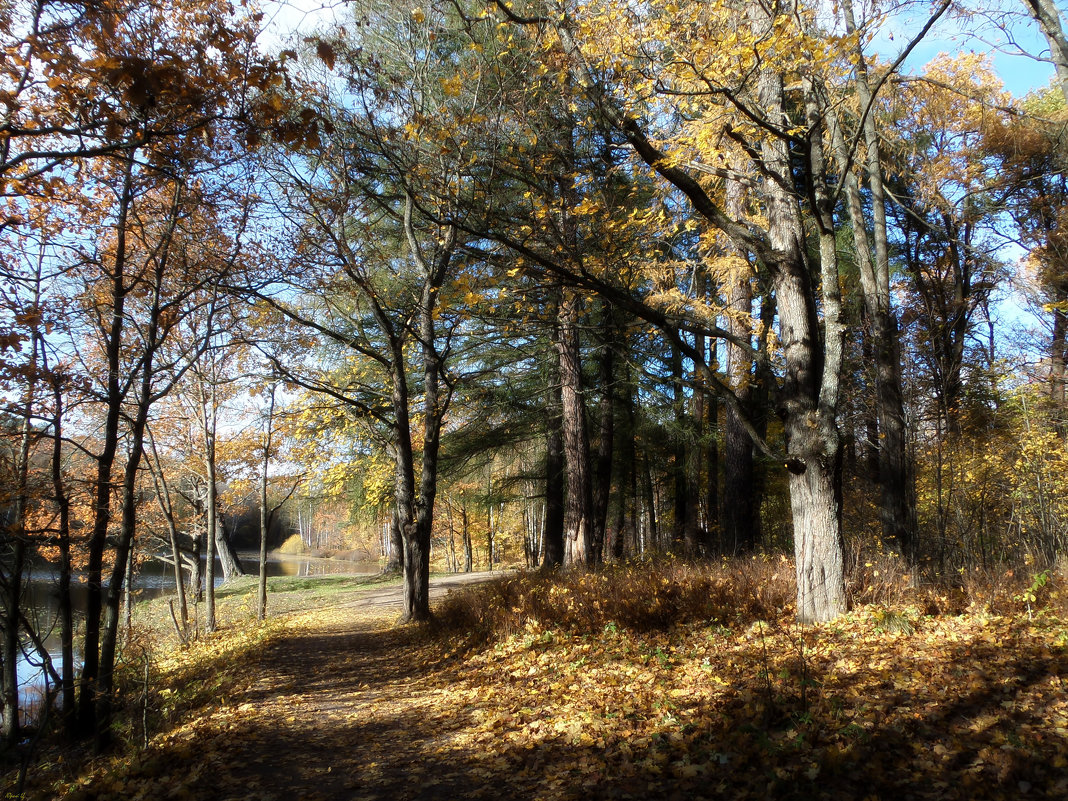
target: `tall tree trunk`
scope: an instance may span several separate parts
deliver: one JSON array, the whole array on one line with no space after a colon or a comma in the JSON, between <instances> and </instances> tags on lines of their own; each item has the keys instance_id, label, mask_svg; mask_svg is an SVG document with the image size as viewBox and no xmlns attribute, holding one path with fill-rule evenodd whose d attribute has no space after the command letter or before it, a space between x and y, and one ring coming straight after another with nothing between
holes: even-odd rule
<instances>
[{"instance_id":1,"label":"tall tree trunk","mask_svg":"<svg viewBox=\"0 0 1068 801\"><path fill-rule=\"evenodd\" d=\"M620 393L619 397L625 405L623 417L626 427L624 434L621 440L623 453L620 465L620 487L627 487L627 492L621 492L619 519L613 554L617 560L624 558L625 552L625 532L627 525L624 519L625 508L629 510L629 527L632 537L633 554L638 551L638 538L640 500L638 490L638 464L636 442L636 424L635 398L636 388L632 379L634 370L627 366L626 398Z\"/></svg>"},{"instance_id":2,"label":"tall tree trunk","mask_svg":"<svg viewBox=\"0 0 1068 801\"><path fill-rule=\"evenodd\" d=\"M754 479L753 442L740 416L751 409L752 356L734 341L728 340L726 344L728 386L737 398L739 409L732 404L727 405L724 429L724 487L721 520L721 548L725 554L734 555L752 551L761 540L759 510L761 500L756 491L757 483ZM728 276L726 328L735 340L752 341L752 269L746 253L736 246L731 246L732 267ZM746 219L745 187L736 179L727 179L725 212L734 220ZM736 160L735 171L741 171L741 160Z\"/></svg>"},{"instance_id":3,"label":"tall tree trunk","mask_svg":"<svg viewBox=\"0 0 1068 801\"><path fill-rule=\"evenodd\" d=\"M605 321L602 326L605 336L599 363L601 394L598 427L598 440L594 470L592 509L591 564L601 564L607 542L608 512L612 485L615 424L614 358L615 354L610 309L604 308Z\"/></svg>"},{"instance_id":4,"label":"tall tree trunk","mask_svg":"<svg viewBox=\"0 0 1068 801\"><path fill-rule=\"evenodd\" d=\"M77 728L82 736L92 736L95 724L95 697L99 666L100 625L103 602L103 560L111 519L112 473L117 452L123 397L120 372L125 318L125 301L128 290L125 273L126 257L127 220L133 199L133 169L135 153L131 153L126 161L115 229L116 237L114 262L110 279L111 318L104 332L106 370L105 417L102 432L102 449L95 459L93 525L89 540L86 573L86 603L82 669L79 684Z\"/></svg>"},{"instance_id":5,"label":"tall tree trunk","mask_svg":"<svg viewBox=\"0 0 1068 801\"><path fill-rule=\"evenodd\" d=\"M21 533L16 531L10 537L10 542L4 545L10 555L5 559L6 565L2 608L3 620L3 636L0 648L0 667L3 671L0 686L2 693L0 700L0 712L2 720L0 751L9 750L17 744L20 734L18 681L17 667L21 652L19 645L21 584L21 575L24 570L25 546Z\"/></svg>"},{"instance_id":6,"label":"tall tree trunk","mask_svg":"<svg viewBox=\"0 0 1068 801\"><path fill-rule=\"evenodd\" d=\"M566 464L564 454L564 436L559 384L555 384L551 393L554 397L550 400L546 436L544 537L544 544L542 568L553 569L562 566L565 557L564 538ZM558 368L558 357L553 360Z\"/></svg>"},{"instance_id":7,"label":"tall tree trunk","mask_svg":"<svg viewBox=\"0 0 1068 801\"><path fill-rule=\"evenodd\" d=\"M0 647L0 711L2 718L0 725L0 751L9 749L17 744L20 734L18 676L17 667L21 652L19 637L22 617L21 608L27 541L26 527L29 510L31 444L36 437L34 419L37 414L37 389L45 355L43 336L38 323L31 323L30 351L27 363L27 379L22 391L19 414L19 437L11 467L13 474L13 502L5 539L0 545L9 554L0 554L2 585L2 639ZM37 262L33 298L28 309L31 319L39 319L43 253ZM60 442L57 434L54 441Z\"/></svg>"},{"instance_id":8,"label":"tall tree trunk","mask_svg":"<svg viewBox=\"0 0 1068 801\"><path fill-rule=\"evenodd\" d=\"M62 466L64 398L63 387L59 378L54 376L52 385L54 408L51 476L52 480L54 501L57 511L57 539L60 557L57 593L61 648L61 701L65 726L68 735L74 735L76 705L75 684L73 606L71 594L72 566L70 527L70 500L64 483ZM45 373L49 372L45 363Z\"/></svg>"},{"instance_id":9,"label":"tall tree trunk","mask_svg":"<svg viewBox=\"0 0 1068 801\"><path fill-rule=\"evenodd\" d=\"M404 226L411 254L423 275L423 284L417 316L418 336L423 362L423 446L418 498L415 508L415 518L405 543L404 582L404 620L416 622L429 620L431 616L429 600L429 569L431 541L437 486L441 427L449 404L448 391L442 392L444 364L438 348L435 326L435 311L439 290L446 277L456 240L456 228L449 228L439 240L433 257L428 260L423 258L412 223L412 199L407 197L404 210Z\"/></svg>"},{"instance_id":10,"label":"tall tree trunk","mask_svg":"<svg viewBox=\"0 0 1068 801\"><path fill-rule=\"evenodd\" d=\"M768 173L765 183L769 241L778 260L773 272L785 369L780 399L787 453L794 535L794 550L798 592L797 615L804 622L831 620L846 610L842 548L840 494L840 442L835 421L840 383L842 339L836 308L824 308L826 337L820 337L815 294L805 256L804 233L798 201L791 191L793 176L789 151L785 140L768 138L763 145L762 161ZM762 107L768 110L770 121L786 129L782 77L766 69L761 78L760 92ZM837 296L838 279L836 265L823 264L825 298ZM772 23L770 16L761 20L762 10L750 8L759 29Z\"/></svg>"},{"instance_id":11,"label":"tall tree trunk","mask_svg":"<svg viewBox=\"0 0 1068 801\"><path fill-rule=\"evenodd\" d=\"M653 468L652 461L647 448L643 452L642 484L644 504L646 511L646 546L654 550L659 550L660 544L659 540L660 536L658 521L658 513L652 473Z\"/></svg>"},{"instance_id":12,"label":"tall tree trunk","mask_svg":"<svg viewBox=\"0 0 1068 801\"><path fill-rule=\"evenodd\" d=\"M694 361L691 379L695 388L693 395L691 415L696 427L697 443L693 454L690 491L694 499L694 525L697 538L696 549L706 556L714 553L719 524L719 461L717 435L718 423L718 404L716 396L710 392L705 374L700 370L699 363L709 361L706 336L699 334L695 336L694 349L701 357L700 362ZM703 304L709 303L708 290L709 282L707 272L702 269L697 272L697 289L698 301ZM701 516L702 506L704 511L703 526ZM705 493L701 499L702 485Z\"/></svg>"},{"instance_id":13,"label":"tall tree trunk","mask_svg":"<svg viewBox=\"0 0 1068 801\"><path fill-rule=\"evenodd\" d=\"M473 569L473 546L470 531L469 519L466 506L461 506L461 515L462 533L464 553L464 573L470 573Z\"/></svg>"},{"instance_id":14,"label":"tall tree trunk","mask_svg":"<svg viewBox=\"0 0 1068 801\"><path fill-rule=\"evenodd\" d=\"M274 426L274 414L277 386L277 381L272 381L269 391L267 416L264 422L263 443L263 457L260 473L260 503L259 526L260 530L257 593L258 599L258 619L262 621L266 619L267 597L267 559L270 516L268 509L268 476L273 444Z\"/></svg>"},{"instance_id":15,"label":"tall tree trunk","mask_svg":"<svg viewBox=\"0 0 1068 801\"><path fill-rule=\"evenodd\" d=\"M1053 326L1050 350L1050 392L1051 398L1062 415L1066 405L1066 363L1068 363L1068 316L1060 306L1054 306L1053 311ZM1064 303L1065 299L1061 298L1059 303Z\"/></svg>"},{"instance_id":16,"label":"tall tree trunk","mask_svg":"<svg viewBox=\"0 0 1068 801\"><path fill-rule=\"evenodd\" d=\"M114 681L114 671L119 639L119 624L123 592L137 524L138 493L137 480L141 460L150 399L152 367L150 355L143 367L142 391L132 429L130 447L123 474L121 521L116 545L115 560L110 576L104 612L104 620L100 648L99 675L96 684L95 744L98 752L110 745Z\"/></svg>"},{"instance_id":17,"label":"tall tree trunk","mask_svg":"<svg viewBox=\"0 0 1068 801\"><path fill-rule=\"evenodd\" d=\"M581 371L581 355L578 332L579 302L576 292L565 289L559 308L559 330L556 344L559 355L564 447L566 469L565 558L569 564L587 564L590 556L591 492L590 450L587 430Z\"/></svg>"},{"instance_id":18,"label":"tall tree trunk","mask_svg":"<svg viewBox=\"0 0 1068 801\"><path fill-rule=\"evenodd\" d=\"M173 575L178 603L181 633L184 638L188 625L188 608L183 571L183 567L178 530L169 487L161 461L150 428L146 430L152 456L149 462L149 468L153 478L156 499L161 513L166 522L172 562Z\"/></svg>"},{"instance_id":19,"label":"tall tree trunk","mask_svg":"<svg viewBox=\"0 0 1068 801\"><path fill-rule=\"evenodd\" d=\"M387 561L383 571L388 574L401 573L403 565L403 533L404 517L399 513L400 503L395 490L395 498L394 507L391 512L388 534L388 547ZM396 460L400 455L395 455ZM400 482L395 486L400 487Z\"/></svg>"},{"instance_id":20,"label":"tall tree trunk","mask_svg":"<svg viewBox=\"0 0 1068 801\"><path fill-rule=\"evenodd\" d=\"M488 467L487 475L486 496L487 527L486 532L487 554L487 569L492 571L495 560L495 540L496 534L494 526L493 507L494 509L493 489L492 458Z\"/></svg>"},{"instance_id":21,"label":"tall tree trunk","mask_svg":"<svg viewBox=\"0 0 1068 801\"><path fill-rule=\"evenodd\" d=\"M139 498L138 482L140 465L143 457L149 410L154 399L154 384L157 369L155 358L163 340L161 296L167 265L166 248L162 248L163 256L156 261L152 285L152 305L144 338L144 352L141 359L139 388L130 433L128 454L123 474L121 519L115 553L115 559L108 588L100 647L99 671L94 690L94 734L97 751L103 750L110 742L112 735L111 722L114 685L114 671L117 652L121 601L136 533Z\"/></svg>"},{"instance_id":22,"label":"tall tree trunk","mask_svg":"<svg viewBox=\"0 0 1068 801\"><path fill-rule=\"evenodd\" d=\"M878 133L871 107L873 101L861 39L857 38L855 48L855 84L861 108L866 112L863 117L867 182L872 201L874 264L867 240L865 219L860 208L859 193L850 174L843 174L864 300L871 326L870 330L875 358L877 409L879 428L879 479L881 491L880 514L884 540L898 548L911 559L915 557L916 513L908 454L901 377L897 321L892 305L889 278L890 273L885 194ZM847 33L856 34L856 27L852 0L843 0L842 6ZM849 155L844 153L840 160L848 161Z\"/></svg>"},{"instance_id":23,"label":"tall tree trunk","mask_svg":"<svg viewBox=\"0 0 1068 801\"><path fill-rule=\"evenodd\" d=\"M414 519L415 491L414 456L411 437L409 397L401 344L397 341L393 348L393 361L391 367L391 396L394 418L392 422L392 444L394 459L394 507L391 519L390 537L393 548L386 571L404 570L406 542L410 534Z\"/></svg>"},{"instance_id":24,"label":"tall tree trunk","mask_svg":"<svg viewBox=\"0 0 1068 801\"><path fill-rule=\"evenodd\" d=\"M215 597L216 561L219 538L217 530L217 493L214 455L205 459L206 481L204 494L206 561L205 584L206 618L205 627L208 632L214 632L217 626ZM214 450L213 436L205 429L207 449Z\"/></svg>"},{"instance_id":25,"label":"tall tree trunk","mask_svg":"<svg viewBox=\"0 0 1068 801\"><path fill-rule=\"evenodd\" d=\"M682 354L676 346L671 349L671 366L673 385L673 405L675 429L673 445L673 497L674 517L672 533L673 547L692 555L697 553L699 547L697 535L696 506L698 499L698 483L695 477L697 471L693 425L693 419L689 413L683 382Z\"/></svg>"}]
</instances>

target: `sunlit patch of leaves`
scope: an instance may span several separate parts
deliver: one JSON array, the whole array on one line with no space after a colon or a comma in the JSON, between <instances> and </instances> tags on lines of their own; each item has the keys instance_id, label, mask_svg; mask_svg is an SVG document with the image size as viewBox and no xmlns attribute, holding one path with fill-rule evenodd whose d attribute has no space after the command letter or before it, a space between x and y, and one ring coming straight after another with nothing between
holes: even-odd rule
<instances>
[{"instance_id":1,"label":"sunlit patch of leaves","mask_svg":"<svg viewBox=\"0 0 1068 801\"><path fill-rule=\"evenodd\" d=\"M610 621L598 632L574 627L574 613L566 613L567 626L529 617L524 627L468 654L455 679L462 704L472 710L472 729L458 739L468 748L488 748L495 739L504 743L512 771L522 771L526 754L559 745L585 759L548 768L563 786L593 776L594 786L610 777L617 791L662 798L689 789L733 797L850 797L875 790L904 789L919 798L1020 796L1061 797L1068 788L1068 723L1066 627L1054 592L1047 606L1030 620L1019 611L1002 616L979 604L963 615L929 616L916 606L863 605L834 623L802 628L785 609L764 618L733 617L734 630L719 623L678 623L662 630L624 628ZM484 596L492 609L504 594L496 587Z\"/></svg>"}]
</instances>

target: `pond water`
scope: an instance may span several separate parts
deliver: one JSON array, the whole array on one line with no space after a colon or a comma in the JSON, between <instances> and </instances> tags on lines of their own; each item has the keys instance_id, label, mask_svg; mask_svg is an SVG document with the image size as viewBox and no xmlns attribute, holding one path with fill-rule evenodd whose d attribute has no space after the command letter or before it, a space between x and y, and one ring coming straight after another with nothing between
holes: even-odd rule
<instances>
[{"instance_id":1,"label":"pond water","mask_svg":"<svg viewBox=\"0 0 1068 801\"><path fill-rule=\"evenodd\" d=\"M58 615L57 576L46 567L32 570L26 583L24 610L43 638L58 673L60 669L60 645ZM271 554L267 563L267 576L367 575L377 573L380 569L377 563ZM20 692L20 708L27 718L32 718L48 686L40 660L31 643L26 643L17 667ZM134 602L175 594L173 568L157 559L145 562L135 575L131 591ZM75 580L71 589L76 617L84 613L87 596L86 585ZM238 553L239 561L249 575L258 575L258 553ZM222 584L222 566L216 562L216 588ZM76 650L75 661L80 665L82 655Z\"/></svg>"}]
</instances>

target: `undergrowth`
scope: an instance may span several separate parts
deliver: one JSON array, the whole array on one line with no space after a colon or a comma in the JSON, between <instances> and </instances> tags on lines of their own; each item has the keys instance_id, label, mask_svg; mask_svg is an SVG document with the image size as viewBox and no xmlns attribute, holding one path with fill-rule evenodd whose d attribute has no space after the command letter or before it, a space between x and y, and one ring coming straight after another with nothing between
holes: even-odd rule
<instances>
[{"instance_id":1,"label":"undergrowth","mask_svg":"<svg viewBox=\"0 0 1068 801\"><path fill-rule=\"evenodd\" d=\"M679 623L715 621L726 625L742 620L773 619L793 612L796 590L792 563L782 558L762 556L714 563L700 563L674 559L612 563L595 572L524 573L451 593L437 610L438 623L447 631L463 631L477 640L511 635L532 625L592 635L614 625L638 632L664 629Z\"/></svg>"},{"instance_id":2,"label":"undergrowth","mask_svg":"<svg viewBox=\"0 0 1068 801\"><path fill-rule=\"evenodd\" d=\"M636 632L663 630L679 624L699 622L732 626L792 617L795 607L796 586L793 562L784 556L763 555L712 562L698 562L672 558L611 563L594 572L575 570L523 573L463 589L449 595L436 611L438 624L445 632L462 632L475 642L506 637L529 628L556 629L576 634L595 634L618 626ZM958 615L974 610L1013 616L1055 605L1057 613L1064 613L1062 596L1051 591L1056 583L1047 572L1034 576L1018 571L965 571L939 581L920 581L893 556L855 561L846 580L851 607L876 607L886 610L876 624L892 631L911 627L899 617L904 607L923 616Z\"/></svg>"}]
</instances>

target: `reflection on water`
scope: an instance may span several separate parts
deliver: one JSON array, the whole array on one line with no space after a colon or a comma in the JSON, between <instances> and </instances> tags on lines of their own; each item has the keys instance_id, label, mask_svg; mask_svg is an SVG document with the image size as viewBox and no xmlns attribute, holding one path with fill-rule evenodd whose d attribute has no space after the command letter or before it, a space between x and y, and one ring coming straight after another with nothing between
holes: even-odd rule
<instances>
[{"instance_id":1,"label":"reflection on water","mask_svg":"<svg viewBox=\"0 0 1068 801\"><path fill-rule=\"evenodd\" d=\"M58 575L48 565L32 569L25 585L24 612L40 634L58 673L60 669L61 647L59 625ZM267 576L365 575L377 573L380 569L377 563L271 554L267 563ZM30 643L25 643L17 668L20 691L20 707L27 718L31 718L48 688L49 684L39 656ZM175 594L173 567L157 559L145 561L135 575L131 592L134 602ZM87 586L76 578L71 587L72 599L76 617L83 617L87 599ZM258 553L238 553L241 566L249 575L258 575ZM216 562L216 586L223 584L221 563ZM76 651L74 660L80 665L82 655Z\"/></svg>"}]
</instances>

